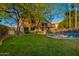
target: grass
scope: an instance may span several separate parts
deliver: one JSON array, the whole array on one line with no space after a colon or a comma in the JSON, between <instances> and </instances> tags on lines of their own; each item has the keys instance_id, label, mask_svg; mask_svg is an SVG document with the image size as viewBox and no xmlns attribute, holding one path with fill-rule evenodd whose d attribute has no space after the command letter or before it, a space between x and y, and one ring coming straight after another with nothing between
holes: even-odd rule
<instances>
[{"instance_id":1,"label":"grass","mask_svg":"<svg viewBox=\"0 0 79 59\"><path fill-rule=\"evenodd\" d=\"M64 40L59 39L61 40L50 38L49 38L43 35L29 34L27 35L22 35L17 37L13 36L7 37L3 43L2 47L1 45L0 48L0 55L5 55L20 56L25 56L23 55L28 56L66 56L64 55L68 56L72 56L79 55L79 40L68 40L64 39L66 40L62 39Z\"/></svg>"}]
</instances>

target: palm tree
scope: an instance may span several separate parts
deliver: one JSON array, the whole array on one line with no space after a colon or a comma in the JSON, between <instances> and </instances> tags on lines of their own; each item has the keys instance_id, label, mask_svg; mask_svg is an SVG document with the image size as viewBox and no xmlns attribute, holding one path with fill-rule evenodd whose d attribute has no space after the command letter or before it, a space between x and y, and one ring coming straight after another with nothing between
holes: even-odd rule
<instances>
[{"instance_id":1,"label":"palm tree","mask_svg":"<svg viewBox=\"0 0 79 59\"><path fill-rule=\"evenodd\" d=\"M75 15L74 19L74 28L77 28L77 5L79 4L75 3L77 4L69 4L69 28L72 28L73 27L72 24L72 15L71 17L72 13L71 6L73 6L74 5L76 9L75 8L75 12L74 17Z\"/></svg>"},{"instance_id":2,"label":"palm tree","mask_svg":"<svg viewBox=\"0 0 79 59\"><path fill-rule=\"evenodd\" d=\"M75 28L77 28L77 4L75 4L76 8L75 13Z\"/></svg>"},{"instance_id":3,"label":"palm tree","mask_svg":"<svg viewBox=\"0 0 79 59\"><path fill-rule=\"evenodd\" d=\"M71 4L69 2L69 28L71 28Z\"/></svg>"}]
</instances>

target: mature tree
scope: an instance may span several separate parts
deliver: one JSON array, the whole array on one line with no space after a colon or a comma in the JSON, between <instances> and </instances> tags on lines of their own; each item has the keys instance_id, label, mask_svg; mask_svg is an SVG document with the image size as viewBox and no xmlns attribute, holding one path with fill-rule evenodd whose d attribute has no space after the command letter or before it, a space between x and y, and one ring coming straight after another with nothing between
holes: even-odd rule
<instances>
[{"instance_id":1,"label":"mature tree","mask_svg":"<svg viewBox=\"0 0 79 59\"><path fill-rule=\"evenodd\" d=\"M0 8L0 16L6 18L12 18L16 21L17 25L17 34L21 33L20 32L20 23L22 19L30 18L28 19L32 21L40 20L44 20L44 19L43 15L46 9L45 6L45 4L0 4L1 5Z\"/></svg>"}]
</instances>

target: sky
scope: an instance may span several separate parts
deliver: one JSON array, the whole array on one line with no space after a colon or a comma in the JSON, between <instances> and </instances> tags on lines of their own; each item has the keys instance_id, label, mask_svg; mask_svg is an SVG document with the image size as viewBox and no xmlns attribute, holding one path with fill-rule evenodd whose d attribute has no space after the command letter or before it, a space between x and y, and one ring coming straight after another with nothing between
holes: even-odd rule
<instances>
[{"instance_id":1,"label":"sky","mask_svg":"<svg viewBox=\"0 0 79 59\"><path fill-rule=\"evenodd\" d=\"M57 7L51 8L49 10L50 14L48 14L46 15L46 19L53 23L57 23L62 21L63 19L64 21L65 14L64 16L65 11L68 11L68 4L59 3L57 4L53 4ZM51 17L50 16L51 13Z\"/></svg>"},{"instance_id":2,"label":"sky","mask_svg":"<svg viewBox=\"0 0 79 59\"><path fill-rule=\"evenodd\" d=\"M52 23L58 23L64 20L65 17L65 13L68 12L69 9L69 4L68 3L54 3L54 4L52 4L52 7L53 5L56 7L50 8L48 9L48 13L45 14L44 16L49 22L52 22ZM16 27L16 21L14 19L4 19L4 20L2 19L4 21L0 22L0 24L3 24L11 27ZM75 10L75 7L73 6L71 7L72 10ZM79 10L79 4L78 4L78 10ZM1 19L1 18L0 18Z\"/></svg>"},{"instance_id":3,"label":"sky","mask_svg":"<svg viewBox=\"0 0 79 59\"><path fill-rule=\"evenodd\" d=\"M16 21L13 19L2 19L2 21L0 23L1 24L11 27L16 27Z\"/></svg>"}]
</instances>

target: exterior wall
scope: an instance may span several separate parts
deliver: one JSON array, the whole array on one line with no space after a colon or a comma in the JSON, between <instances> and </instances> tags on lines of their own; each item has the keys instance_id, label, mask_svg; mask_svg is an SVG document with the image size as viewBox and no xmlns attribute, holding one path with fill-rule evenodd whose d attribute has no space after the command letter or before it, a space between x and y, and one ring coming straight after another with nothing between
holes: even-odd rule
<instances>
[{"instance_id":1,"label":"exterior wall","mask_svg":"<svg viewBox=\"0 0 79 59\"><path fill-rule=\"evenodd\" d=\"M30 31L31 26L30 22L26 21L28 20L23 20L21 26L21 30L24 34L25 30L24 28L28 28L28 31Z\"/></svg>"},{"instance_id":2,"label":"exterior wall","mask_svg":"<svg viewBox=\"0 0 79 59\"><path fill-rule=\"evenodd\" d=\"M28 27L30 32L36 33L39 34L46 34L47 32L48 27L49 29L49 31L53 32L53 30L58 28L58 23L50 24L52 23L46 23L48 24L44 26L43 27L41 22L39 25L33 25L36 27L35 30L31 30L32 23L31 25L31 23L27 21L23 21L22 24L23 27L27 28ZM45 30L42 30L43 29Z\"/></svg>"},{"instance_id":3,"label":"exterior wall","mask_svg":"<svg viewBox=\"0 0 79 59\"><path fill-rule=\"evenodd\" d=\"M28 21L24 21L23 23L22 21L22 26L25 27L30 27L30 23Z\"/></svg>"},{"instance_id":4,"label":"exterior wall","mask_svg":"<svg viewBox=\"0 0 79 59\"><path fill-rule=\"evenodd\" d=\"M15 30L9 30L8 33L10 35L15 35Z\"/></svg>"},{"instance_id":5,"label":"exterior wall","mask_svg":"<svg viewBox=\"0 0 79 59\"><path fill-rule=\"evenodd\" d=\"M54 32L55 29L58 29L58 23L52 23L54 24L50 24L48 25L49 29L50 32Z\"/></svg>"}]
</instances>

